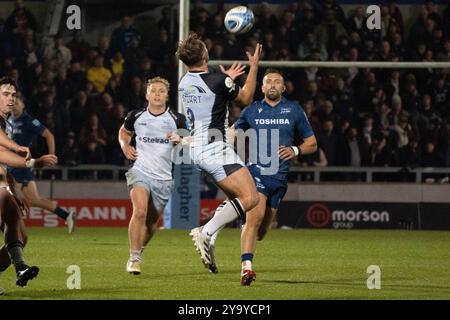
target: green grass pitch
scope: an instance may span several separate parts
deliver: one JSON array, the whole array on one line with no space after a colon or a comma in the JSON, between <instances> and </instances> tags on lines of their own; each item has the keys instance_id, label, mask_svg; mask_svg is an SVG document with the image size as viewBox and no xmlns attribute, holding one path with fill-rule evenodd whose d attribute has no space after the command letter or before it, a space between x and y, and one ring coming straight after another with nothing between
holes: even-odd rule
<instances>
[{"instance_id":1,"label":"green grass pitch","mask_svg":"<svg viewBox=\"0 0 450 320\"><path fill-rule=\"evenodd\" d=\"M219 269L219 274L211 274L202 266L198 255L186 230L159 230L145 251L141 276L131 276L124 271L128 255L127 229L121 228L79 228L74 235L68 235L64 228L28 228L30 241L25 251L27 262L40 266L41 272L25 289L15 286L13 269L9 268L0 279L0 286L6 290L6 295L0 296L0 300L13 299L228 299L450 299L450 232L341 230L271 230L265 240L259 243L253 264L258 278L250 287L242 287L239 282L240 268L239 229L225 229L217 239L216 252ZM366 272L369 265L378 265L381 269L381 290L369 290L366 284L369 276ZM69 290L66 285L69 275L66 271L69 265L79 265L81 272L81 290Z\"/></svg>"}]
</instances>

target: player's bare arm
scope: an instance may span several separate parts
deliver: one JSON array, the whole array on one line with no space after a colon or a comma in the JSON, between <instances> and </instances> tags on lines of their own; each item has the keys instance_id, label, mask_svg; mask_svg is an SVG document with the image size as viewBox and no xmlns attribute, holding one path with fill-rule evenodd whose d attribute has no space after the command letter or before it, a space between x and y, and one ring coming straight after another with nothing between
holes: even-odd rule
<instances>
[{"instance_id":1,"label":"player's bare arm","mask_svg":"<svg viewBox=\"0 0 450 320\"><path fill-rule=\"evenodd\" d=\"M262 45L258 43L256 46L255 51L253 55L248 52L246 52L249 62L250 67L248 75L246 81L244 85L239 92L235 100L236 101L244 105L248 105L252 102L254 94L256 87L256 83L259 61L262 50Z\"/></svg>"},{"instance_id":2,"label":"player's bare arm","mask_svg":"<svg viewBox=\"0 0 450 320\"><path fill-rule=\"evenodd\" d=\"M53 134L47 129L45 129L42 135L46 141L48 149L48 153L51 154L55 154L55 139Z\"/></svg>"},{"instance_id":3,"label":"player's bare arm","mask_svg":"<svg viewBox=\"0 0 450 320\"><path fill-rule=\"evenodd\" d=\"M52 166L57 164L58 158L54 155L48 154L44 155L39 158L35 159L29 159L29 160L24 157L22 157L17 154L7 150L2 150L0 153L0 162L8 166L16 168L40 168L45 167Z\"/></svg>"},{"instance_id":4,"label":"player's bare arm","mask_svg":"<svg viewBox=\"0 0 450 320\"><path fill-rule=\"evenodd\" d=\"M127 159L133 161L137 159L138 154L136 150L133 146L130 145L133 133L133 132L126 130L123 125L122 126L119 131L119 134L118 139L123 152Z\"/></svg>"},{"instance_id":5,"label":"player's bare arm","mask_svg":"<svg viewBox=\"0 0 450 320\"><path fill-rule=\"evenodd\" d=\"M31 155L30 151L28 147L21 146L19 145L9 138L3 130L0 130L0 146L13 152L21 155L25 156L26 159L30 159Z\"/></svg>"}]
</instances>

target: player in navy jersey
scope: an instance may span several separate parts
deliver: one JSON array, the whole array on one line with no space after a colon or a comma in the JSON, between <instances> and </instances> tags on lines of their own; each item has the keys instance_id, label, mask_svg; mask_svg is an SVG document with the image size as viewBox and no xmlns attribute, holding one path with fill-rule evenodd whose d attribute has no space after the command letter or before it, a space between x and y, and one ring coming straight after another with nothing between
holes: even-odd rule
<instances>
[{"instance_id":1,"label":"player in navy jersey","mask_svg":"<svg viewBox=\"0 0 450 320\"><path fill-rule=\"evenodd\" d=\"M243 110L239 119L234 125L234 129L253 130L256 135L257 141L251 141L249 146L250 150L249 156L256 155L255 162L248 162L247 165L255 182L258 191L259 201L258 205L247 214L246 222L242 228L241 243L241 258L242 270L241 285L249 285L257 277L252 268L252 261L256 246L257 239L262 240L278 210L279 205L287 190L287 177L290 165L290 160L301 154L311 154L317 150L317 142L305 113L298 103L284 99L282 95L285 90L284 79L281 73L274 69L268 69L263 79L262 90L265 99L254 102ZM301 145L295 146L294 141L297 137L303 140ZM278 164L275 171L272 168L274 160ZM266 145L265 151L257 149L262 145ZM217 236L217 232L210 240L214 243ZM274 150L279 154L274 156L269 151ZM266 162L265 156L272 160Z\"/></svg>"},{"instance_id":2,"label":"player in navy jersey","mask_svg":"<svg viewBox=\"0 0 450 320\"><path fill-rule=\"evenodd\" d=\"M134 162L126 174L127 181L133 208L132 218L129 223L129 250L130 256L126 266L126 271L131 274L139 275L141 271L142 253L157 229L157 223L167 203L173 188L172 163L171 155L174 144L182 142L176 133L178 129L186 129L186 119L183 115L173 111L166 105L169 92L169 84L167 80L156 76L148 81L147 86L146 98L148 102L147 108L130 111L119 131L119 142L126 158Z\"/></svg>"},{"instance_id":3,"label":"player in navy jersey","mask_svg":"<svg viewBox=\"0 0 450 320\"><path fill-rule=\"evenodd\" d=\"M30 147L37 136L41 136L45 138L48 148L48 154L55 154L55 143L53 134L37 119L33 117L24 110L24 101L18 96L8 121L11 125L12 129L12 139L20 145ZM57 205L57 202L47 199L41 197L38 191L33 170L29 168L13 168L9 167L8 170L13 176L16 182L16 190L20 191L28 203L33 207L38 207L54 213L65 221L69 233L73 233L76 223L76 213L73 211L68 212Z\"/></svg>"},{"instance_id":4,"label":"player in navy jersey","mask_svg":"<svg viewBox=\"0 0 450 320\"><path fill-rule=\"evenodd\" d=\"M254 54L247 53L250 67L246 81L242 88L235 84L234 79L244 73L244 67L236 62L227 71L222 67L220 72L211 72L208 68L208 51L203 41L199 39L198 35L191 33L187 39L179 43L176 55L188 68L188 72L180 80L178 89L180 102L187 116L192 140L190 144L190 156L193 163L212 177L217 185L226 193L230 201L223 206L219 214L214 215L212 219L202 227L192 229L190 234L205 266L214 272L214 249L209 243L211 235L239 217L245 218L245 213L256 206L258 199L255 185L249 172L226 139L228 126L228 103L232 100L247 106L252 101L255 89L260 54L262 49L261 45L257 43Z\"/></svg>"}]
</instances>

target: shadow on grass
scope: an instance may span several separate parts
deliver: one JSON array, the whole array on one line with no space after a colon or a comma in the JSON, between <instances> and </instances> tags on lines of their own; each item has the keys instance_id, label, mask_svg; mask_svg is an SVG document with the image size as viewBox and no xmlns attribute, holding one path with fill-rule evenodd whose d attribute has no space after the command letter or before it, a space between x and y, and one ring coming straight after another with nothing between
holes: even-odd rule
<instances>
[{"instance_id":1,"label":"shadow on grass","mask_svg":"<svg viewBox=\"0 0 450 320\"><path fill-rule=\"evenodd\" d=\"M89 288L77 290L61 289L48 290L48 289L39 290L39 289L24 291L17 290L7 291L4 295L0 296L0 302L3 300L172 300L201 299L197 296L203 296L194 292L187 293L185 292L179 292L163 291L154 288L121 287L123 288ZM224 297L219 296L210 299L224 299Z\"/></svg>"},{"instance_id":2,"label":"shadow on grass","mask_svg":"<svg viewBox=\"0 0 450 320\"><path fill-rule=\"evenodd\" d=\"M339 286L354 287L365 288L366 286L365 280L360 278L356 278L352 279L323 280L314 281L300 280L260 280L257 282L271 283L296 285L307 284L330 286ZM391 290L396 290L401 291L414 289L420 291L429 291L443 293L450 293L450 286L430 285L387 284L382 284L382 289ZM408 278L393 278L391 279L383 279L383 282L390 281L403 281L401 280L409 281L414 279Z\"/></svg>"},{"instance_id":3,"label":"shadow on grass","mask_svg":"<svg viewBox=\"0 0 450 320\"><path fill-rule=\"evenodd\" d=\"M155 291L152 295L151 289L145 288L136 289L136 287L122 287L117 289L111 288L89 288L77 290L62 289L42 290L37 289L35 290L22 291L18 290L7 291L4 296L0 296L0 300L48 300L117 300L130 299L128 300L145 299L149 300L156 299L160 299L160 293Z\"/></svg>"}]
</instances>

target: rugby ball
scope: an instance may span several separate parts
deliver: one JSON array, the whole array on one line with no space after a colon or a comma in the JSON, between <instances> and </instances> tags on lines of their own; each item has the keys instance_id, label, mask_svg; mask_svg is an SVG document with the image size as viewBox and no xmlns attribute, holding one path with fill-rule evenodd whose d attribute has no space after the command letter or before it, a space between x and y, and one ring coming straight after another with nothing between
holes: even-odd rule
<instances>
[{"instance_id":1,"label":"rugby ball","mask_svg":"<svg viewBox=\"0 0 450 320\"><path fill-rule=\"evenodd\" d=\"M231 33L236 34L242 34L248 32L253 26L255 18L254 19L254 14L252 10L245 6L238 6L229 10L226 14L224 21L225 28Z\"/></svg>"}]
</instances>

